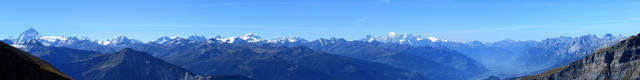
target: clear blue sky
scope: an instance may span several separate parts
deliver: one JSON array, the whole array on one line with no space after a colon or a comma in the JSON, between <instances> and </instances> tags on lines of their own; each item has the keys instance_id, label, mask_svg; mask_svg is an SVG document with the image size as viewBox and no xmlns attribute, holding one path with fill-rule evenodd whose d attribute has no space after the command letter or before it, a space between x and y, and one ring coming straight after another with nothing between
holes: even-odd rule
<instances>
[{"instance_id":1,"label":"clear blue sky","mask_svg":"<svg viewBox=\"0 0 640 80\"><path fill-rule=\"evenodd\" d=\"M640 33L640 2L631 0L582 0L578 3L574 0L465 0L141 0L137 1L129 0L106 0L102 1L90 0L2 0L0 4L0 38L4 39L10 36L16 36L31 26L44 35L85 36L99 40L109 39L121 35L145 41L150 41L162 36L173 36L204 35L209 38L216 36L235 36L251 32L259 34L264 38L269 39L285 36L296 36L311 39L334 37L340 37L352 40L362 38L367 34L383 36L388 32L419 34L425 36L431 36L454 41L469 41L476 40L491 42L505 39L524 40L540 40L545 38L563 36L576 36L588 34L603 35L607 33L629 35Z\"/></svg>"}]
</instances>

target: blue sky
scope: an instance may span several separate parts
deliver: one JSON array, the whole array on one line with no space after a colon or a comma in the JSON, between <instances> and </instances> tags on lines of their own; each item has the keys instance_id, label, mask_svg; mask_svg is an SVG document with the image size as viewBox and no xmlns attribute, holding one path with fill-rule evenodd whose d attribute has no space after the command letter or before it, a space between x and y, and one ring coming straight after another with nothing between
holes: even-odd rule
<instances>
[{"instance_id":1,"label":"blue sky","mask_svg":"<svg viewBox=\"0 0 640 80\"><path fill-rule=\"evenodd\" d=\"M640 1L626 0L583 0L579 3L572 0L442 0L134 0L63 0L59 1L47 0L13 0L9 1L0 1L0 38L6 38L19 35L22 31L32 27L44 35L86 36L92 39L103 40L122 35L145 41L150 41L162 36L174 36L203 35L209 38L216 36L236 36L251 32L259 34L264 38L269 39L286 36L291 37L295 36L310 39L337 37L353 40L362 38L366 35L383 36L388 32L407 33L431 36L453 41L470 41L475 40L490 42L506 39L521 40L540 40L546 38L562 36L577 36L591 34L603 35L607 33L626 35L626 36L640 33Z\"/></svg>"}]
</instances>

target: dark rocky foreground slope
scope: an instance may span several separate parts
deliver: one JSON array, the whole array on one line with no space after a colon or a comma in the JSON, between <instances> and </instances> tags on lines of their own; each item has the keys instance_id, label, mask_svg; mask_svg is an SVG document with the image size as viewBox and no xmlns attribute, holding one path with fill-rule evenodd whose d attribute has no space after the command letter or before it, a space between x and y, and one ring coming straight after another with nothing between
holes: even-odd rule
<instances>
[{"instance_id":1,"label":"dark rocky foreground slope","mask_svg":"<svg viewBox=\"0 0 640 80\"><path fill-rule=\"evenodd\" d=\"M70 77L64 74L46 62L30 54L19 49L13 47L3 42L0 42L0 79L3 80L72 80Z\"/></svg>"},{"instance_id":2,"label":"dark rocky foreground slope","mask_svg":"<svg viewBox=\"0 0 640 80\"><path fill-rule=\"evenodd\" d=\"M624 40L613 46L599 49L594 53L579 60L575 61L568 65L547 71L538 75L521 78L523 80L587 80L640 80L640 34L637 35L630 37Z\"/></svg>"}]
</instances>

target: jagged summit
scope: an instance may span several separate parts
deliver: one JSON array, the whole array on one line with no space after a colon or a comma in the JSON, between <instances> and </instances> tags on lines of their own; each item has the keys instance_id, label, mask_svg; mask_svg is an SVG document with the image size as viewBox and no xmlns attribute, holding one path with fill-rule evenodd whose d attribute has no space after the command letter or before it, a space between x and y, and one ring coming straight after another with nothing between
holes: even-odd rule
<instances>
[{"instance_id":1,"label":"jagged summit","mask_svg":"<svg viewBox=\"0 0 640 80\"><path fill-rule=\"evenodd\" d=\"M613 46L613 48L622 48L629 49L640 48L640 47L637 46L640 46L640 34L636 34L638 35L632 36L624 40ZM639 60L640 58L640 57L638 58Z\"/></svg>"},{"instance_id":2,"label":"jagged summit","mask_svg":"<svg viewBox=\"0 0 640 80\"><path fill-rule=\"evenodd\" d=\"M77 41L87 41L87 42L105 46L110 45L115 45L130 44L143 43L142 41L131 39L125 36L119 36L113 39L106 40L102 41L97 40L93 41L87 39L89 38L78 39L74 37L54 36L42 36L32 28L30 28L21 34L16 40L12 40L12 42L24 42L30 39L41 39L41 42L48 46L51 45L56 46L67 45L71 45L66 43L73 43ZM285 37L267 40L268 39L262 39L262 37L257 34L253 33L248 33L240 36L226 37L216 37L211 39L226 43L276 43L299 42L307 42L307 40L299 37ZM369 41L392 42L398 42L402 43L419 41L424 40L428 40L432 42L439 41L447 41L445 40L440 40L434 37L427 37L415 36L411 34L398 34L394 32L390 32L387 36L382 37L378 37L368 36L367 39ZM150 42L154 43L163 44L169 42L181 37L170 37L164 36ZM200 35L192 35L185 39L198 42L203 42L209 40L205 37ZM66 41L70 39L72 41Z\"/></svg>"},{"instance_id":3,"label":"jagged summit","mask_svg":"<svg viewBox=\"0 0 640 80\"><path fill-rule=\"evenodd\" d=\"M398 35L394 32L389 32L388 35L388 37L396 37Z\"/></svg>"},{"instance_id":4,"label":"jagged summit","mask_svg":"<svg viewBox=\"0 0 640 80\"><path fill-rule=\"evenodd\" d=\"M164 37L161 37L153 41L152 42L160 44L162 44L167 41L172 40L168 37L166 36L162 36Z\"/></svg>"},{"instance_id":5,"label":"jagged summit","mask_svg":"<svg viewBox=\"0 0 640 80\"><path fill-rule=\"evenodd\" d=\"M253 43L266 41L262 39L258 34L252 33L249 33L245 34L241 36L236 36L224 38L218 36L212 39L227 43L243 43L248 42ZM238 42L238 41L242 41L243 42Z\"/></svg>"},{"instance_id":6,"label":"jagged summit","mask_svg":"<svg viewBox=\"0 0 640 80\"><path fill-rule=\"evenodd\" d=\"M268 43L286 43L301 42L306 42L308 41L304 39L299 37L282 37L280 38L279 38L271 40L267 40Z\"/></svg>"},{"instance_id":7,"label":"jagged summit","mask_svg":"<svg viewBox=\"0 0 640 80\"><path fill-rule=\"evenodd\" d=\"M568 65L557 68L532 76L521 78L524 80L588 80L636 80L640 79L639 75L640 71L635 69L640 69L640 65L636 64L640 62L640 34L637 35L630 37L610 47L606 47L598 49L597 51L579 60L575 61Z\"/></svg>"},{"instance_id":8,"label":"jagged summit","mask_svg":"<svg viewBox=\"0 0 640 80\"><path fill-rule=\"evenodd\" d=\"M134 39L130 39L125 36L118 36L117 38L109 40L97 42L102 45L116 45L131 44L136 44L141 43L143 42Z\"/></svg>"},{"instance_id":9,"label":"jagged summit","mask_svg":"<svg viewBox=\"0 0 640 80\"><path fill-rule=\"evenodd\" d=\"M20 41L27 41L32 39L36 39L40 37L41 36L35 29L31 28L29 28L29 29L21 33L19 37L17 38L19 42Z\"/></svg>"},{"instance_id":10,"label":"jagged summit","mask_svg":"<svg viewBox=\"0 0 640 80\"><path fill-rule=\"evenodd\" d=\"M185 39L178 36L170 37L164 36L162 37L161 37L153 41L150 41L153 43L164 44L172 41L179 40Z\"/></svg>"},{"instance_id":11,"label":"jagged summit","mask_svg":"<svg viewBox=\"0 0 640 80\"><path fill-rule=\"evenodd\" d=\"M245 41L253 42L262 41L262 38L257 34L252 33L248 33L240 37L242 40L247 40Z\"/></svg>"},{"instance_id":12,"label":"jagged summit","mask_svg":"<svg viewBox=\"0 0 640 80\"><path fill-rule=\"evenodd\" d=\"M401 34L394 32L390 32L386 35L388 36L379 36L379 37L368 35L363 39L360 40L365 41L371 42L375 41L380 42L394 43L407 44L411 44L425 42L447 42L447 40L441 40L435 37L424 37L419 35L407 34Z\"/></svg>"},{"instance_id":13,"label":"jagged summit","mask_svg":"<svg viewBox=\"0 0 640 80\"><path fill-rule=\"evenodd\" d=\"M17 43L23 43L27 42L31 40L36 40L40 42L44 45L48 46L52 46L69 45L75 42L81 42L85 41L88 42L92 42L85 37L81 39L79 39L76 37L55 36L44 36L38 33L35 29L31 28L22 33L19 37L15 39L10 39L12 38L8 39L13 41L10 42Z\"/></svg>"}]
</instances>

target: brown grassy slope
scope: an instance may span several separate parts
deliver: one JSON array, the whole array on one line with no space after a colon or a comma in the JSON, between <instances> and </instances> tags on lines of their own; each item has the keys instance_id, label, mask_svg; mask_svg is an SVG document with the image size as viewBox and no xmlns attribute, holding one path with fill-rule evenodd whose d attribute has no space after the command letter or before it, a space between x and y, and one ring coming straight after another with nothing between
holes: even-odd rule
<instances>
[{"instance_id":1,"label":"brown grassy slope","mask_svg":"<svg viewBox=\"0 0 640 80\"><path fill-rule=\"evenodd\" d=\"M69 77L56 69L46 62L41 59L21 50L11 46L3 42L0 42L0 79L5 80L73 80Z\"/></svg>"}]
</instances>

